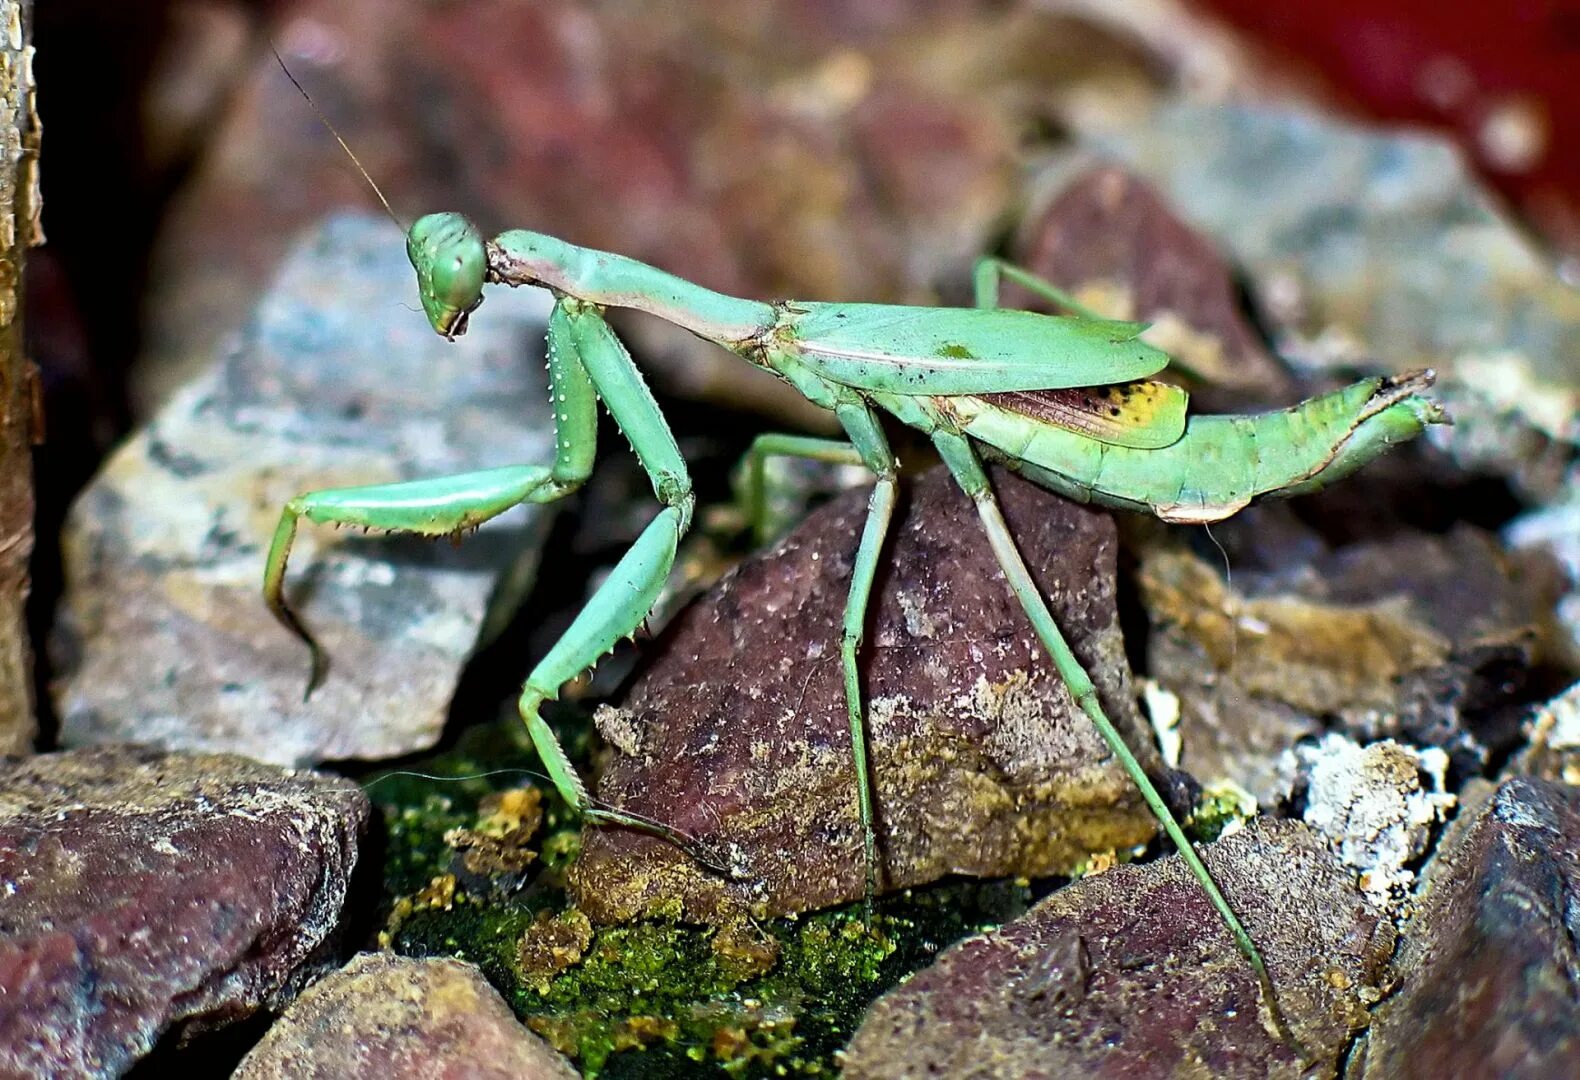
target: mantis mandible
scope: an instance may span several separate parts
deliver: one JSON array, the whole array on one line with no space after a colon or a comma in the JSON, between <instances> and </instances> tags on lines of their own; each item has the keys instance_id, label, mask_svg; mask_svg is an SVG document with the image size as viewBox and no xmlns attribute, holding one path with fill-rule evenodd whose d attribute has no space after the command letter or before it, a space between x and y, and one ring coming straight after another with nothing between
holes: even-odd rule
<instances>
[{"instance_id":1,"label":"mantis mandible","mask_svg":"<svg viewBox=\"0 0 1580 1080\"><path fill-rule=\"evenodd\" d=\"M933 308L861 303L765 302L724 295L644 263L525 230L509 230L489 241L458 212L422 216L406 233L424 312L436 332L451 339L464 333L488 283L546 287L556 297L547 328L550 387L557 437L553 463L509 465L445 478L305 492L286 503L268 555L262 589L270 611L311 650L310 692L326 676L326 655L284 599L288 555L300 520L430 536L457 535L521 503L550 503L580 488L594 466L597 403L601 398L648 474L661 509L525 682L518 703L522 719L558 793L588 822L641 829L661 836L718 870L694 841L661 822L595 803L538 709L643 623L657 600L691 520L695 501L685 461L642 375L605 318L607 308L630 308L665 319L777 376L836 417L849 441L764 435L750 449L752 502L760 504L761 461L775 453L862 464L876 476L853 568L839 640L869 909L881 883L858 662L869 597L895 503L898 469L879 418L884 413L926 435L976 509L1003 574L1076 705L1095 725L1210 899L1257 977L1275 1032L1295 1047L1262 956L1163 799L1110 720L1035 585L1000 512L982 462L992 458L1065 497L1184 523L1214 523L1258 499L1316 491L1447 417L1425 394L1432 371L1362 381L1282 411L1252 416L1188 416L1184 390L1149 378L1167 366L1169 356L1141 340L1142 324L1095 318L1052 284L997 259L978 262L972 308ZM999 285L1007 278L1079 315L1055 316L998 307Z\"/></svg>"}]
</instances>

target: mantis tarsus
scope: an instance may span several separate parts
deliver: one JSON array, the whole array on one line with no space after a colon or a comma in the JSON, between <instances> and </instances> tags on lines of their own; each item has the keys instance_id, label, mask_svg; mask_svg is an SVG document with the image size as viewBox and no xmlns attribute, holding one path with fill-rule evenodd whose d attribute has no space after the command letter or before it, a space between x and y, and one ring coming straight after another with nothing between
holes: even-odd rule
<instances>
[{"instance_id":1,"label":"mantis tarsus","mask_svg":"<svg viewBox=\"0 0 1580 1080\"><path fill-rule=\"evenodd\" d=\"M487 242L463 215L442 212L420 218L406 234L423 308L435 331L450 339L465 332L486 283L545 286L556 298L548 326L548 367L558 443L552 465L512 465L444 478L303 493L286 504L268 556L263 591L270 609L312 652L309 692L326 674L326 657L283 598L286 564L299 519L432 536L460 533L520 503L549 503L579 488L595 464L596 403L601 398L646 470L662 508L524 684L518 711L556 788L587 821L655 832L712 866L696 843L660 822L595 804L538 710L641 624L658 598L692 516L694 497L685 462L650 390L603 315L608 307L647 311L766 369L836 416L849 442L766 435L751 450L758 477L764 455L793 454L864 464L876 477L852 575L840 640L869 908L881 882L857 663L868 601L895 501L898 470L878 417L884 412L927 435L976 508L1002 571L1075 702L1097 727L1207 894L1255 972L1275 1031L1295 1046L1261 955L1158 792L1100 706L1091 680L1071 651L1017 551L982 466L984 455L1067 497L1187 523L1219 521L1259 498L1315 491L1445 418L1438 404L1422 396L1433 380L1431 371L1366 380L1283 411L1254 416L1187 416L1185 391L1148 378L1166 367L1168 356L1140 340L1141 324L1000 309L999 282L1007 277L1059 304L1081 310L1053 285L998 260L982 260L975 275L976 307L951 309L872 304L765 302L726 296L630 258L577 246L534 231L511 230Z\"/></svg>"}]
</instances>

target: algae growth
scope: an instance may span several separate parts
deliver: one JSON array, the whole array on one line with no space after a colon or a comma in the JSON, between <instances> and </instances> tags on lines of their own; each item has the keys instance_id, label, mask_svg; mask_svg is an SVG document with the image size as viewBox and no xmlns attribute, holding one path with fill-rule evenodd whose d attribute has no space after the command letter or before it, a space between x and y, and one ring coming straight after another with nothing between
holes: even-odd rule
<instances>
[{"instance_id":1,"label":"algae growth","mask_svg":"<svg viewBox=\"0 0 1580 1080\"><path fill-rule=\"evenodd\" d=\"M476 963L524 1021L591 1076L830 1076L838 1073L837 1053L850 1037L868 1003L955 940L1019 915L1031 902L1025 883L957 882L900 894L881 902L869 929L858 905L791 918L707 928L657 920L596 928L573 905L565 890L565 870L579 848L579 826L547 782L524 780L522 769L478 777L501 766L500 751L514 745L508 737L481 732L459 751L423 765L423 771L464 780L393 776L368 785L388 827L382 944L408 956L456 956ZM515 748L510 765L535 762Z\"/></svg>"}]
</instances>

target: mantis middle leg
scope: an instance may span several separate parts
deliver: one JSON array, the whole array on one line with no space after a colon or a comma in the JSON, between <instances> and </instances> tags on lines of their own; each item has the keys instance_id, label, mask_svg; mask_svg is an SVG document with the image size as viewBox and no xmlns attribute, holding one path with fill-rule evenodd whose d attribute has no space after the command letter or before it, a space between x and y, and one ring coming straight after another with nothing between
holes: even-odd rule
<instances>
[{"instance_id":1,"label":"mantis middle leg","mask_svg":"<svg viewBox=\"0 0 1580 1080\"><path fill-rule=\"evenodd\" d=\"M793 457L833 464L862 465L864 461L859 450L851 444L840 440L784 434L770 433L755 438L744 456L745 479L743 497L743 509L755 543L761 545L769 541L767 516L765 464L769 457Z\"/></svg>"},{"instance_id":2,"label":"mantis middle leg","mask_svg":"<svg viewBox=\"0 0 1580 1080\"><path fill-rule=\"evenodd\" d=\"M852 441L774 434L757 437L747 452L746 510L754 531L762 541L764 509L764 460L771 456L791 456L832 463L864 465L877 476L855 559L841 628L840 651L856 787L858 817L862 835L864 870L864 902L869 922L879 883L880 865L877 848L875 800L869 764L868 744L858 666L871 590L897 496L897 467L878 419L864 403L852 402L836 405L836 415Z\"/></svg>"}]
</instances>

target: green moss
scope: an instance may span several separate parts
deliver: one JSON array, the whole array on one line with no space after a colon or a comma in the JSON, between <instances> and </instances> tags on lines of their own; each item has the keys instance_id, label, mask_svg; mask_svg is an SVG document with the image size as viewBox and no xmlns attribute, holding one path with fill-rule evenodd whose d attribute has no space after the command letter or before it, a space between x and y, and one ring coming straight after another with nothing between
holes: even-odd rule
<instances>
[{"instance_id":1,"label":"green moss","mask_svg":"<svg viewBox=\"0 0 1580 1080\"><path fill-rule=\"evenodd\" d=\"M867 1004L958 938L1015 917L1030 903L1027 887L1004 882L944 884L887 898L867 929L859 905L804 916L718 929L652 921L586 931L564 891L564 871L581 847L572 817L547 784L539 782L545 821L534 837L538 857L510 881L492 881L467 864L468 837L500 832L483 802L493 792L525 786L519 767L535 762L496 734L486 734L411 771L457 778L507 768L506 774L463 780L393 776L369 786L390 831L384 873L387 943L402 954L456 956L476 963L527 1024L573 1058L586 1074L609 1078L717 1075L737 1078L836 1075L835 1053L849 1040Z\"/></svg>"},{"instance_id":2,"label":"green moss","mask_svg":"<svg viewBox=\"0 0 1580 1080\"><path fill-rule=\"evenodd\" d=\"M1184 825L1199 842L1210 842L1217 839L1231 828L1242 825L1257 815L1258 805L1254 796L1232 781L1222 780L1205 787L1194 811Z\"/></svg>"}]
</instances>

